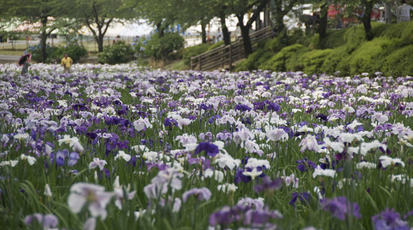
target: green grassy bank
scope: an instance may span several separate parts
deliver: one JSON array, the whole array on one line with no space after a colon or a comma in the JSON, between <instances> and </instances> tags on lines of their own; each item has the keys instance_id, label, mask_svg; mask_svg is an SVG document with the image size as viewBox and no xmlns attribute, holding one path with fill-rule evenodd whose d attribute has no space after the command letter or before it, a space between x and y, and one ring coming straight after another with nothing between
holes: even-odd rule
<instances>
[{"instance_id":1,"label":"green grassy bank","mask_svg":"<svg viewBox=\"0 0 413 230\"><path fill-rule=\"evenodd\" d=\"M249 58L239 62L235 68L235 71L257 70L257 69L277 71L302 71L307 74L324 73L328 74L351 75L357 75L363 73L370 73L381 72L385 75L390 76L403 76L413 74L413 22L394 24L372 23L374 38L372 41L366 41L363 25L328 32L328 36L324 39L320 40L318 35L306 35L301 31L291 31L289 35L288 39L281 39L277 37L260 44L259 49L249 56ZM210 45L204 44L184 49L183 56L184 67L188 68L191 57L211 49Z\"/></svg>"},{"instance_id":2,"label":"green grassy bank","mask_svg":"<svg viewBox=\"0 0 413 230\"><path fill-rule=\"evenodd\" d=\"M275 38L265 43L261 44L261 48L237 65L235 69L237 71L261 69L265 70L280 71L302 71L307 74L321 73L332 74L340 70L340 75L355 75L363 73L370 73L381 72L388 76L399 76L413 74L413 21L408 23L390 24L374 23L372 24L375 37L372 41L366 41L363 25L335 31L330 31L326 39L320 40L318 35L312 36L306 36L299 31L295 31L288 39L288 46L283 45L283 41L279 38Z\"/></svg>"}]
</instances>

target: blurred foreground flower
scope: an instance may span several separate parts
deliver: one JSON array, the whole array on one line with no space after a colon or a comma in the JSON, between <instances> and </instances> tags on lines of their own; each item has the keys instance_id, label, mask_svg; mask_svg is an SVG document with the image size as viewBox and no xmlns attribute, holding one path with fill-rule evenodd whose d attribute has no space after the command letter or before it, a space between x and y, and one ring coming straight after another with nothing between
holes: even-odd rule
<instances>
[{"instance_id":1,"label":"blurred foreground flower","mask_svg":"<svg viewBox=\"0 0 413 230\"><path fill-rule=\"evenodd\" d=\"M183 193L182 197L184 202L186 202L190 196L195 196L198 201L202 201L203 200L208 201L211 197L212 194L210 190L209 189L204 187L205 188L195 188L187 191Z\"/></svg>"},{"instance_id":2,"label":"blurred foreground flower","mask_svg":"<svg viewBox=\"0 0 413 230\"><path fill-rule=\"evenodd\" d=\"M70 194L68 198L68 205L70 209L73 213L78 213L82 210L83 206L87 203L89 212L94 218L99 216L103 219L105 219L107 215L106 206L110 201L114 193L104 192L105 188L102 186L92 184L84 183L75 183L70 189Z\"/></svg>"},{"instance_id":3,"label":"blurred foreground flower","mask_svg":"<svg viewBox=\"0 0 413 230\"><path fill-rule=\"evenodd\" d=\"M375 230L408 230L410 229L407 223L400 218L400 214L394 211L394 209L389 210L387 207L386 209L379 214L372 216L372 220L374 224L375 228Z\"/></svg>"},{"instance_id":4,"label":"blurred foreground flower","mask_svg":"<svg viewBox=\"0 0 413 230\"><path fill-rule=\"evenodd\" d=\"M35 220L45 228L43 229L48 229L52 227L56 227L58 223L58 218L54 215L50 214L42 215L44 214L34 213L36 214L26 216L24 222L27 226L28 225L32 224L33 220Z\"/></svg>"}]
</instances>

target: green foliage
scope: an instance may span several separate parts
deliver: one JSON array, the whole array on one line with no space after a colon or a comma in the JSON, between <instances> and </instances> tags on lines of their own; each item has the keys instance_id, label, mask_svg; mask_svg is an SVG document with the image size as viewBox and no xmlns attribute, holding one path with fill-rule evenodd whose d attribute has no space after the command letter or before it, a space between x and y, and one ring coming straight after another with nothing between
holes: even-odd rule
<instances>
[{"instance_id":1,"label":"green foliage","mask_svg":"<svg viewBox=\"0 0 413 230\"><path fill-rule=\"evenodd\" d=\"M322 67L325 61L327 56L331 54L334 51L331 49L326 49L324 50L314 50L310 52L304 53L301 58L301 60L304 66L304 72L308 74L311 74L322 73Z\"/></svg>"},{"instance_id":2,"label":"green foliage","mask_svg":"<svg viewBox=\"0 0 413 230\"><path fill-rule=\"evenodd\" d=\"M209 47L207 51L217 48L221 46L225 45L224 41L220 41L218 42L217 42L213 44Z\"/></svg>"},{"instance_id":3,"label":"green foliage","mask_svg":"<svg viewBox=\"0 0 413 230\"><path fill-rule=\"evenodd\" d=\"M192 57L196 56L205 52L206 52L211 45L207 43L203 44L200 44L195 46L189 47L184 49L183 53L183 57L185 64L185 65L189 65Z\"/></svg>"},{"instance_id":4,"label":"green foliage","mask_svg":"<svg viewBox=\"0 0 413 230\"><path fill-rule=\"evenodd\" d=\"M285 43L284 45L282 38L278 36L272 39L266 43L265 48L266 49L270 51L275 53L279 51L287 45Z\"/></svg>"},{"instance_id":5,"label":"green foliage","mask_svg":"<svg viewBox=\"0 0 413 230\"><path fill-rule=\"evenodd\" d=\"M304 69L303 61L301 60L306 53L308 52L312 52L312 49L308 48L310 47L303 46L303 47L299 49L295 52L292 55L286 62L285 64L286 68L286 70L291 71L303 71Z\"/></svg>"},{"instance_id":6,"label":"green foliage","mask_svg":"<svg viewBox=\"0 0 413 230\"><path fill-rule=\"evenodd\" d=\"M159 60L163 58L168 58L168 56L171 52L175 51L179 51L184 48L185 43L185 39L183 37L176 33L165 33L160 39L158 35L158 34L153 35L150 39L146 40L146 43L141 46L143 48L142 55L146 57L152 57L156 59L157 60Z\"/></svg>"},{"instance_id":7,"label":"green foliage","mask_svg":"<svg viewBox=\"0 0 413 230\"><path fill-rule=\"evenodd\" d=\"M323 45L323 48L327 48L331 49L336 48L345 44L345 41L343 37L347 30L345 29L342 29L338 30L328 31L328 34L326 38L322 41Z\"/></svg>"},{"instance_id":8,"label":"green foliage","mask_svg":"<svg viewBox=\"0 0 413 230\"><path fill-rule=\"evenodd\" d=\"M310 44L312 37L311 35L307 35L300 29L296 29L292 30L288 38L288 44L302 44L303 46L307 46Z\"/></svg>"},{"instance_id":9,"label":"green foliage","mask_svg":"<svg viewBox=\"0 0 413 230\"><path fill-rule=\"evenodd\" d=\"M390 24L376 23L372 23L373 31L375 37L397 38L401 38L403 30L405 26L404 23Z\"/></svg>"},{"instance_id":10,"label":"green foliage","mask_svg":"<svg viewBox=\"0 0 413 230\"><path fill-rule=\"evenodd\" d=\"M273 55L273 53L271 52L269 52L263 49L258 49L258 50L250 55L249 56L248 58L243 60L236 66L235 71L245 71L250 70L250 71L258 69L260 64L270 59Z\"/></svg>"},{"instance_id":11,"label":"green foliage","mask_svg":"<svg viewBox=\"0 0 413 230\"><path fill-rule=\"evenodd\" d=\"M259 67L259 68L264 70L281 71L286 71L286 62L293 56L295 55L293 54L304 47L300 44L296 44L284 48L270 59L262 63Z\"/></svg>"},{"instance_id":12,"label":"green foliage","mask_svg":"<svg viewBox=\"0 0 413 230\"><path fill-rule=\"evenodd\" d=\"M31 46L29 45L25 52L26 53L31 53L32 55L32 60L36 62L42 62L42 55L41 50L41 46L40 44L38 45ZM58 49L58 47L52 47L48 45L46 45L46 52L48 55L48 56L45 62L48 63L53 62L51 61L55 58L54 57L53 53L57 51Z\"/></svg>"},{"instance_id":13,"label":"green foliage","mask_svg":"<svg viewBox=\"0 0 413 230\"><path fill-rule=\"evenodd\" d=\"M317 34L313 36L311 40L311 42L309 46L312 49L321 49L322 47L319 34Z\"/></svg>"},{"instance_id":14,"label":"green foliage","mask_svg":"<svg viewBox=\"0 0 413 230\"><path fill-rule=\"evenodd\" d=\"M338 70L343 74L348 74L350 70L349 71L349 67L348 62L349 64L350 54L345 46L341 46L332 50L325 58L324 63L323 63L321 68L321 72L329 74L333 74L334 73Z\"/></svg>"},{"instance_id":15,"label":"green foliage","mask_svg":"<svg viewBox=\"0 0 413 230\"><path fill-rule=\"evenodd\" d=\"M67 55L72 58L74 62L78 62L81 58L84 58L88 56L88 51L82 46L80 46L74 43L73 43L63 47L59 47L52 53L51 58L60 60L59 59L63 58L63 57L65 53L69 54Z\"/></svg>"},{"instance_id":16,"label":"green foliage","mask_svg":"<svg viewBox=\"0 0 413 230\"><path fill-rule=\"evenodd\" d=\"M383 67L383 71L386 75L397 76L402 76L409 75L413 74L413 67L412 63L413 55L413 45L409 45L395 51L389 55L385 58L385 63Z\"/></svg>"},{"instance_id":17,"label":"green foliage","mask_svg":"<svg viewBox=\"0 0 413 230\"><path fill-rule=\"evenodd\" d=\"M63 58L64 54L67 53L69 57L71 57L72 58L74 62L78 62L80 59L88 56L88 51L82 46L80 46L75 43L71 43L64 47L52 47L48 45L46 47L46 51L48 55L47 60L46 58L46 63L56 62L60 62L60 59ZM32 55L32 60L38 62L42 62L41 47L40 45L36 45L34 46L29 46L25 52L26 53L31 53Z\"/></svg>"},{"instance_id":18,"label":"green foliage","mask_svg":"<svg viewBox=\"0 0 413 230\"><path fill-rule=\"evenodd\" d=\"M409 21L411 22L401 23L399 23L405 26L402 32L402 36L401 36L403 44L405 45L409 45L413 44L413 21Z\"/></svg>"},{"instance_id":19,"label":"green foliage","mask_svg":"<svg viewBox=\"0 0 413 230\"><path fill-rule=\"evenodd\" d=\"M350 74L360 74L364 72L373 73L381 69L386 54L390 48L394 46L397 41L393 41L389 39L385 38L376 38L371 41L363 43L361 47L356 50L351 56L350 63L349 61L350 67Z\"/></svg>"},{"instance_id":20,"label":"green foliage","mask_svg":"<svg viewBox=\"0 0 413 230\"><path fill-rule=\"evenodd\" d=\"M126 45L124 41L119 41L114 44L104 47L103 52L99 53L98 52L98 56L99 62L104 63L112 64L121 63L125 63L131 61L133 58L134 53L133 49L131 45L127 44Z\"/></svg>"},{"instance_id":21,"label":"green foliage","mask_svg":"<svg viewBox=\"0 0 413 230\"><path fill-rule=\"evenodd\" d=\"M361 25L350 28L348 28L344 34L344 36L343 38L347 47L349 52L351 52L354 50L364 42L366 41L366 38L364 29L362 25Z\"/></svg>"}]
</instances>

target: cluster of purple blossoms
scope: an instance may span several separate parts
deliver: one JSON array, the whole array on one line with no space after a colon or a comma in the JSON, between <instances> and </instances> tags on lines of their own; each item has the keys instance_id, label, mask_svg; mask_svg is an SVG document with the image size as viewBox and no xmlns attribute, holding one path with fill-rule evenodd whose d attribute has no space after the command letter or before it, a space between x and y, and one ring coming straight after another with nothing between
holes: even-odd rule
<instances>
[{"instance_id":1,"label":"cluster of purple blossoms","mask_svg":"<svg viewBox=\"0 0 413 230\"><path fill-rule=\"evenodd\" d=\"M209 142L201 142L196 148L194 152L194 155L196 155L204 151L206 154L212 158L216 156L219 152L219 148L216 145Z\"/></svg>"},{"instance_id":2,"label":"cluster of purple blossoms","mask_svg":"<svg viewBox=\"0 0 413 230\"><path fill-rule=\"evenodd\" d=\"M387 207L386 209L379 214L372 216L372 220L375 227L375 230L409 230L410 228L407 222L402 220L399 213L395 212L394 209L389 210ZM404 216L406 218L405 219L411 214L409 213Z\"/></svg>"},{"instance_id":3,"label":"cluster of purple blossoms","mask_svg":"<svg viewBox=\"0 0 413 230\"><path fill-rule=\"evenodd\" d=\"M56 165L59 166L64 166L65 164L69 166L73 166L76 164L80 157L78 153L77 152L73 152L69 153L70 152L66 149L62 150L58 150L55 155L53 152L52 154L51 152L50 157L52 164L56 159ZM66 161L67 159L67 163Z\"/></svg>"},{"instance_id":4,"label":"cluster of purple blossoms","mask_svg":"<svg viewBox=\"0 0 413 230\"><path fill-rule=\"evenodd\" d=\"M347 216L352 215L358 219L360 219L361 218L360 209L359 205L356 203L352 203L348 201L346 197L342 196L341 197L337 197L332 199L322 199L321 202L321 206L322 204L324 210L329 212L333 215L332 216L337 218L341 220L345 220Z\"/></svg>"},{"instance_id":5,"label":"cluster of purple blossoms","mask_svg":"<svg viewBox=\"0 0 413 230\"><path fill-rule=\"evenodd\" d=\"M228 227L232 224L259 229L275 229L276 225L270 222L273 220L278 219L282 219L283 215L279 211L275 210L270 210L269 207L264 205L263 199L259 199L243 198L233 207L225 206L219 210L211 214L209 218L209 225L214 227L217 226L223 226Z\"/></svg>"},{"instance_id":6,"label":"cluster of purple blossoms","mask_svg":"<svg viewBox=\"0 0 413 230\"><path fill-rule=\"evenodd\" d=\"M47 214L45 215L38 213L34 213L36 214L26 216L24 222L27 225L31 225L33 222L35 220L45 228L43 229L48 229L54 227L56 227L58 224L58 219L55 215L51 214Z\"/></svg>"}]
</instances>

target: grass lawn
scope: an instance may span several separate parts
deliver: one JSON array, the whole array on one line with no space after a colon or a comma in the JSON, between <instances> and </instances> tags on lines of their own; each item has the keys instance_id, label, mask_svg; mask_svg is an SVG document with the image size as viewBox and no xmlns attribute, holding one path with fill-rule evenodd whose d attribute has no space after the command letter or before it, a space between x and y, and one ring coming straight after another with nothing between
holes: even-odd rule
<instances>
[{"instance_id":1,"label":"grass lawn","mask_svg":"<svg viewBox=\"0 0 413 230\"><path fill-rule=\"evenodd\" d=\"M19 56L23 54L23 51L6 50L1 50L0 48L0 55L12 55Z\"/></svg>"}]
</instances>

